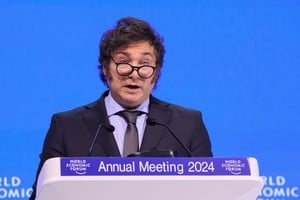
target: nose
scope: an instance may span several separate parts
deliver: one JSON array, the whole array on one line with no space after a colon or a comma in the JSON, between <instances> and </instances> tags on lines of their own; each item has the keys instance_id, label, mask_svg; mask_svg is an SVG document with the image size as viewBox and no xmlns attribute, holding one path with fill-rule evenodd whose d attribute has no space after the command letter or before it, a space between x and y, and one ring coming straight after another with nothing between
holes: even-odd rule
<instances>
[{"instance_id":1,"label":"nose","mask_svg":"<svg viewBox=\"0 0 300 200\"><path fill-rule=\"evenodd\" d=\"M137 68L133 68L133 70L131 74L130 73L129 77L139 78L138 72L138 68L136 67Z\"/></svg>"}]
</instances>

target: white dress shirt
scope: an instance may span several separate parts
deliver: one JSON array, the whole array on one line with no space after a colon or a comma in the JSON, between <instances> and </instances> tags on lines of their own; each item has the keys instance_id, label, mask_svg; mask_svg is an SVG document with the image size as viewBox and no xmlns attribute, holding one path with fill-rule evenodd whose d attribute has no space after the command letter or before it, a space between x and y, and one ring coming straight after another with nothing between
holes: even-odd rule
<instances>
[{"instance_id":1,"label":"white dress shirt","mask_svg":"<svg viewBox=\"0 0 300 200\"><path fill-rule=\"evenodd\" d=\"M120 111L126 110L113 99L110 92L109 92L108 96L104 98L105 105L109 120L110 124L114 126L115 128L113 134L117 144L120 152L122 156L124 141L124 137L127 126L127 123L124 118L115 113L117 113ZM146 121L148 112L149 104L149 98L144 102L137 108L131 111L136 111L136 110L144 112L144 114L138 116L137 119L136 124L138 131L139 148L140 148L146 125Z\"/></svg>"}]
</instances>

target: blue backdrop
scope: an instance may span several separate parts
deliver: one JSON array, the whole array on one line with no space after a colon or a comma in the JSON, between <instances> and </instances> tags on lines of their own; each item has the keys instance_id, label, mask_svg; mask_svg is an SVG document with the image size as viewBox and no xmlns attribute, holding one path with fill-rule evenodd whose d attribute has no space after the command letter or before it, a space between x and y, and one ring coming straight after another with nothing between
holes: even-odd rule
<instances>
[{"instance_id":1,"label":"blue backdrop","mask_svg":"<svg viewBox=\"0 0 300 200\"><path fill-rule=\"evenodd\" d=\"M295 0L283 1L278 0L210 1L161 1L157 0L145 1L133 0L121 1L64 1L1 1L0 6L0 74L1 78L0 153L0 199L27 199L34 179L43 141L53 113L70 109L94 100L106 89L98 79L97 62L99 40L104 30L112 27L118 18L129 15L145 19L150 22L165 39L166 54L163 72L154 95L168 101L201 110L212 140L214 156L219 157L257 157L260 167L260 172L267 182L258 200L279 200L300 199L300 159L300 83L300 1Z\"/></svg>"}]
</instances>

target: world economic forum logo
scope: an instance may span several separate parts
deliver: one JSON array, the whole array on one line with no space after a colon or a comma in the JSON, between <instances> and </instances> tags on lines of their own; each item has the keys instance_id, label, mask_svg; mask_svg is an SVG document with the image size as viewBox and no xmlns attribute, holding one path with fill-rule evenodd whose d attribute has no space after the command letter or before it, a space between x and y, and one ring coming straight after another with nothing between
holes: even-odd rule
<instances>
[{"instance_id":1,"label":"world economic forum logo","mask_svg":"<svg viewBox=\"0 0 300 200\"><path fill-rule=\"evenodd\" d=\"M72 159L67 163L66 164L66 168L67 168L71 171L69 172L73 172L78 175L85 175L87 173L87 169L91 167L91 164L85 159Z\"/></svg>"},{"instance_id":2,"label":"world economic forum logo","mask_svg":"<svg viewBox=\"0 0 300 200\"><path fill-rule=\"evenodd\" d=\"M240 175L245 167L246 167L246 165L242 160L236 159L230 159L228 160L224 160L223 164L222 162L222 167L226 169L225 170L230 172L233 175Z\"/></svg>"}]
</instances>

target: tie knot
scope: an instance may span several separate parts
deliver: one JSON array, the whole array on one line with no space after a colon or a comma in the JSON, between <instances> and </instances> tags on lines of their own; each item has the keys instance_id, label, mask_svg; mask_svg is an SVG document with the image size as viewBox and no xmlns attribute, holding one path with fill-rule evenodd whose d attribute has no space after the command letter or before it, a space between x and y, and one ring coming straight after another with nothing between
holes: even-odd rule
<instances>
[{"instance_id":1,"label":"tie knot","mask_svg":"<svg viewBox=\"0 0 300 200\"><path fill-rule=\"evenodd\" d=\"M131 123L135 124L136 122L137 116L142 114L144 112L138 111L131 111L123 110L125 111L121 111L117 113L119 115L123 117L127 123Z\"/></svg>"}]
</instances>

